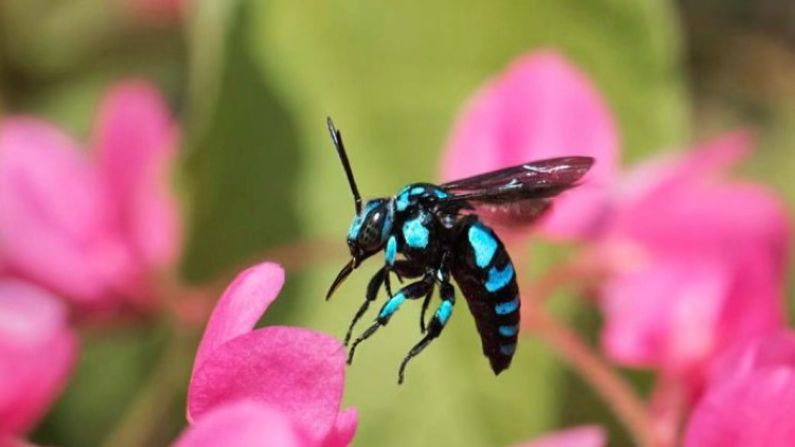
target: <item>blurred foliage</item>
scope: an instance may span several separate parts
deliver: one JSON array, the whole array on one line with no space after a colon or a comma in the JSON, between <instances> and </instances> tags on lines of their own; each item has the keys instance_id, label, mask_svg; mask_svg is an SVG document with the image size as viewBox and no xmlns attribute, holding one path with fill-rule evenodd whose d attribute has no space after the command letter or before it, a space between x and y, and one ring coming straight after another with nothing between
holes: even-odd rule
<instances>
[{"instance_id":1,"label":"blurred foliage","mask_svg":"<svg viewBox=\"0 0 795 447\"><path fill-rule=\"evenodd\" d=\"M105 329L94 333L88 332L83 334L79 364L66 391L54 408L49 418L43 423L34 439L41 445L80 446L95 446L100 444L124 414L129 404L143 386L153 369L155 359L160 354L169 330L161 325L140 327L120 327L109 331Z\"/></svg>"},{"instance_id":2,"label":"blurred foliage","mask_svg":"<svg viewBox=\"0 0 795 447\"><path fill-rule=\"evenodd\" d=\"M292 194L299 180L301 152L297 150L299 145L295 127L284 108L253 60L244 37L251 21L240 10L236 12L221 61L223 68L217 80L219 87L197 85L200 92L216 88L217 95L207 115L206 128L203 121L194 128L199 135L191 140L187 173L192 207L191 214L192 230L185 256L185 270L189 278L207 279L261 252L266 248L296 240L299 233L297 210L303 208Z\"/></svg>"},{"instance_id":3,"label":"blurred foliage","mask_svg":"<svg viewBox=\"0 0 795 447\"><path fill-rule=\"evenodd\" d=\"M98 99L109 83L126 75L154 78L184 122L184 159L177 179L185 198L190 230L182 270L188 280L199 283L229 274L270 248L300 240L339 240L340 254L352 210L348 188L325 129L324 116L331 115L343 131L361 190L371 196L389 195L408 181L435 180L441 148L458 109L479 85L523 52L541 48L559 49L593 78L618 118L624 161L632 162L660 149L685 146L691 135L706 136L740 123L757 125L763 149L744 170L773 185L794 204L792 143L795 139L795 62L787 25L765 34L767 14L738 14L748 2L680 1L677 6L658 0L574 0L511 2L441 1L407 4L386 4L362 1L233 1L195 0L183 26L144 23L121 9L119 0L4 0L0 2L0 113L35 113L54 120L81 137L88 135ZM355 445L506 445L564 425L596 421L608 424L615 446L628 443L601 402L540 343L524 339L511 369L495 380L481 354L477 334L462 299L444 336L410 365L405 386L396 387L397 365L418 338L418 306L409 306L358 352L355 365L348 369L346 404L359 408L360 423ZM35 441L66 446L96 445L126 434L116 424L137 420L141 400L171 392L164 414L152 415L158 433L140 438L157 445L174 436L184 424L182 403L194 344L174 350L171 322L158 320L143 325L86 332L80 364L67 391L35 436ZM289 273L285 291L265 318L264 324L294 324L342 335L360 300L374 266L363 267L340 290L331 304L322 302L325 291L343 257ZM552 307L593 335L598 325L593 313L563 293ZM533 247L534 276L565 254L567 249L546 244ZM163 367L174 371L167 390L147 385ZM162 361L172 355L177 367Z\"/></svg>"}]
</instances>

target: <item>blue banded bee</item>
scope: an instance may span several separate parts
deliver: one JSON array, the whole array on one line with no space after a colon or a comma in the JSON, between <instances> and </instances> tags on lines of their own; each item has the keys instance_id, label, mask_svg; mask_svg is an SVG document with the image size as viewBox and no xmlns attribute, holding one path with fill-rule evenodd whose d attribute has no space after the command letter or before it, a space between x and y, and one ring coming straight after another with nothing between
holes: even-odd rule
<instances>
[{"instance_id":1,"label":"blue banded bee","mask_svg":"<svg viewBox=\"0 0 795 447\"><path fill-rule=\"evenodd\" d=\"M420 321L421 340L410 350L400 365L398 383L403 383L406 364L440 335L452 315L455 304L455 292L452 281L458 285L474 318L481 339L483 352L496 375L508 368L515 352L518 336L521 304L514 266L506 249L494 231L481 220L479 214L491 214L504 220L530 222L549 208L551 198L576 185L595 161L589 157L573 156L531 162L438 185L427 183L409 183L393 197L372 199L363 204L340 133L328 117L327 124L352 192L356 214L346 236L351 259L341 270L331 285L326 296L327 301L340 284L366 259L379 252L384 251L384 265L377 271L368 284L364 301L355 314L343 342L348 346L356 323L362 318L383 286L389 295L372 324L349 346L348 365L352 362L356 347L385 325L406 300L423 299ZM436 286L441 300L426 325L426 313ZM414 279L393 294L390 277L393 273L399 280Z\"/></svg>"}]
</instances>

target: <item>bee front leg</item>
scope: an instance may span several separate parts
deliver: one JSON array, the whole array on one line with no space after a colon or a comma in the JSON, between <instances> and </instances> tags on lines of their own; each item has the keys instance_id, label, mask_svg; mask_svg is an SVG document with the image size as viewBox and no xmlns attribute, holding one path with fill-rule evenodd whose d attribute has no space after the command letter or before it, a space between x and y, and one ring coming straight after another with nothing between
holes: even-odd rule
<instances>
[{"instance_id":1,"label":"bee front leg","mask_svg":"<svg viewBox=\"0 0 795 447\"><path fill-rule=\"evenodd\" d=\"M371 302L374 301L381 286L384 282L385 278L388 274L386 266L383 266L375 273L368 284L365 297L366 298L355 314L348 328L344 341L344 345L347 347L349 343L353 330L358 321L367 311Z\"/></svg>"},{"instance_id":2,"label":"bee front leg","mask_svg":"<svg viewBox=\"0 0 795 447\"><path fill-rule=\"evenodd\" d=\"M445 283L449 283L450 278L448 262L449 256L449 252L446 251L442 256L439 266L435 271L436 278L440 285L444 285ZM432 297L433 291L432 289L424 298L420 315L420 329L423 334L426 332L426 313Z\"/></svg>"},{"instance_id":3,"label":"bee front leg","mask_svg":"<svg viewBox=\"0 0 795 447\"><path fill-rule=\"evenodd\" d=\"M423 296L433 289L435 283L433 275L426 275L420 280L413 283L409 284L390 297L381 309L375 323L362 333L355 341L350 349L348 359L348 365L352 362L355 351L359 343L365 340L374 334L381 326L385 326L394 313L398 310L401 304L407 299L416 299Z\"/></svg>"},{"instance_id":4,"label":"bee front leg","mask_svg":"<svg viewBox=\"0 0 795 447\"><path fill-rule=\"evenodd\" d=\"M420 277L422 269L407 261L403 260L395 261L393 266L386 265L380 268L373 276L368 284L366 291L365 300L361 305L355 314L348 328L343 344L347 347L350 341L354 327L368 309L371 302L375 300L382 285L386 287L388 293L393 297L388 286L389 271L394 271L399 272L402 276L411 278Z\"/></svg>"}]
</instances>

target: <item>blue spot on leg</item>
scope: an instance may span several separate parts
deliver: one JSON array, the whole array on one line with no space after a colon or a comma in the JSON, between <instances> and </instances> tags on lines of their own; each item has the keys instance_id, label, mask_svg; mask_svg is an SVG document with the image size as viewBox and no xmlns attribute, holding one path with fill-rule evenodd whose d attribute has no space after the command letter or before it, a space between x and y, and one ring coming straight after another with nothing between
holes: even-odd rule
<instances>
[{"instance_id":1,"label":"blue spot on leg","mask_svg":"<svg viewBox=\"0 0 795 447\"><path fill-rule=\"evenodd\" d=\"M447 323L452 313L453 307L452 303L449 301L443 301L438 308L435 315L443 325Z\"/></svg>"},{"instance_id":2,"label":"blue spot on leg","mask_svg":"<svg viewBox=\"0 0 795 447\"><path fill-rule=\"evenodd\" d=\"M424 226L419 217L405 222L403 226L403 234L407 244L413 248L424 248L428 245L429 235L429 230Z\"/></svg>"},{"instance_id":3,"label":"blue spot on leg","mask_svg":"<svg viewBox=\"0 0 795 447\"><path fill-rule=\"evenodd\" d=\"M494 292L506 286L512 280L514 273L512 265L510 263L500 270L495 267L492 267L489 272L487 280L485 284L486 289L490 292Z\"/></svg>"},{"instance_id":4,"label":"blue spot on leg","mask_svg":"<svg viewBox=\"0 0 795 447\"><path fill-rule=\"evenodd\" d=\"M401 292L399 292L390 298L384 306L379 315L379 319L384 319L388 318L398 309L405 299L405 295Z\"/></svg>"},{"instance_id":5,"label":"blue spot on leg","mask_svg":"<svg viewBox=\"0 0 795 447\"><path fill-rule=\"evenodd\" d=\"M475 224L469 228L468 235L469 242L473 249L475 254L475 260L478 267L485 268L491 261L495 253L498 246L496 239L481 225Z\"/></svg>"}]
</instances>

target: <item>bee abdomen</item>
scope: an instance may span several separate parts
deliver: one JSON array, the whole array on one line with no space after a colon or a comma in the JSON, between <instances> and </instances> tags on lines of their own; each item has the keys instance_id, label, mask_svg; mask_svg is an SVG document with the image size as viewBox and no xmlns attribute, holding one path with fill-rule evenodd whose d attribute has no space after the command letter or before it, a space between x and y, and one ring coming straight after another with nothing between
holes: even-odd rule
<instances>
[{"instance_id":1,"label":"bee abdomen","mask_svg":"<svg viewBox=\"0 0 795 447\"><path fill-rule=\"evenodd\" d=\"M509 366L515 351L519 332L520 310L520 300L514 267L504 246L495 233L475 216L471 215L463 218L456 225L456 247L452 271L475 319L476 325L482 341L483 352L489 359L496 375Z\"/></svg>"}]
</instances>

